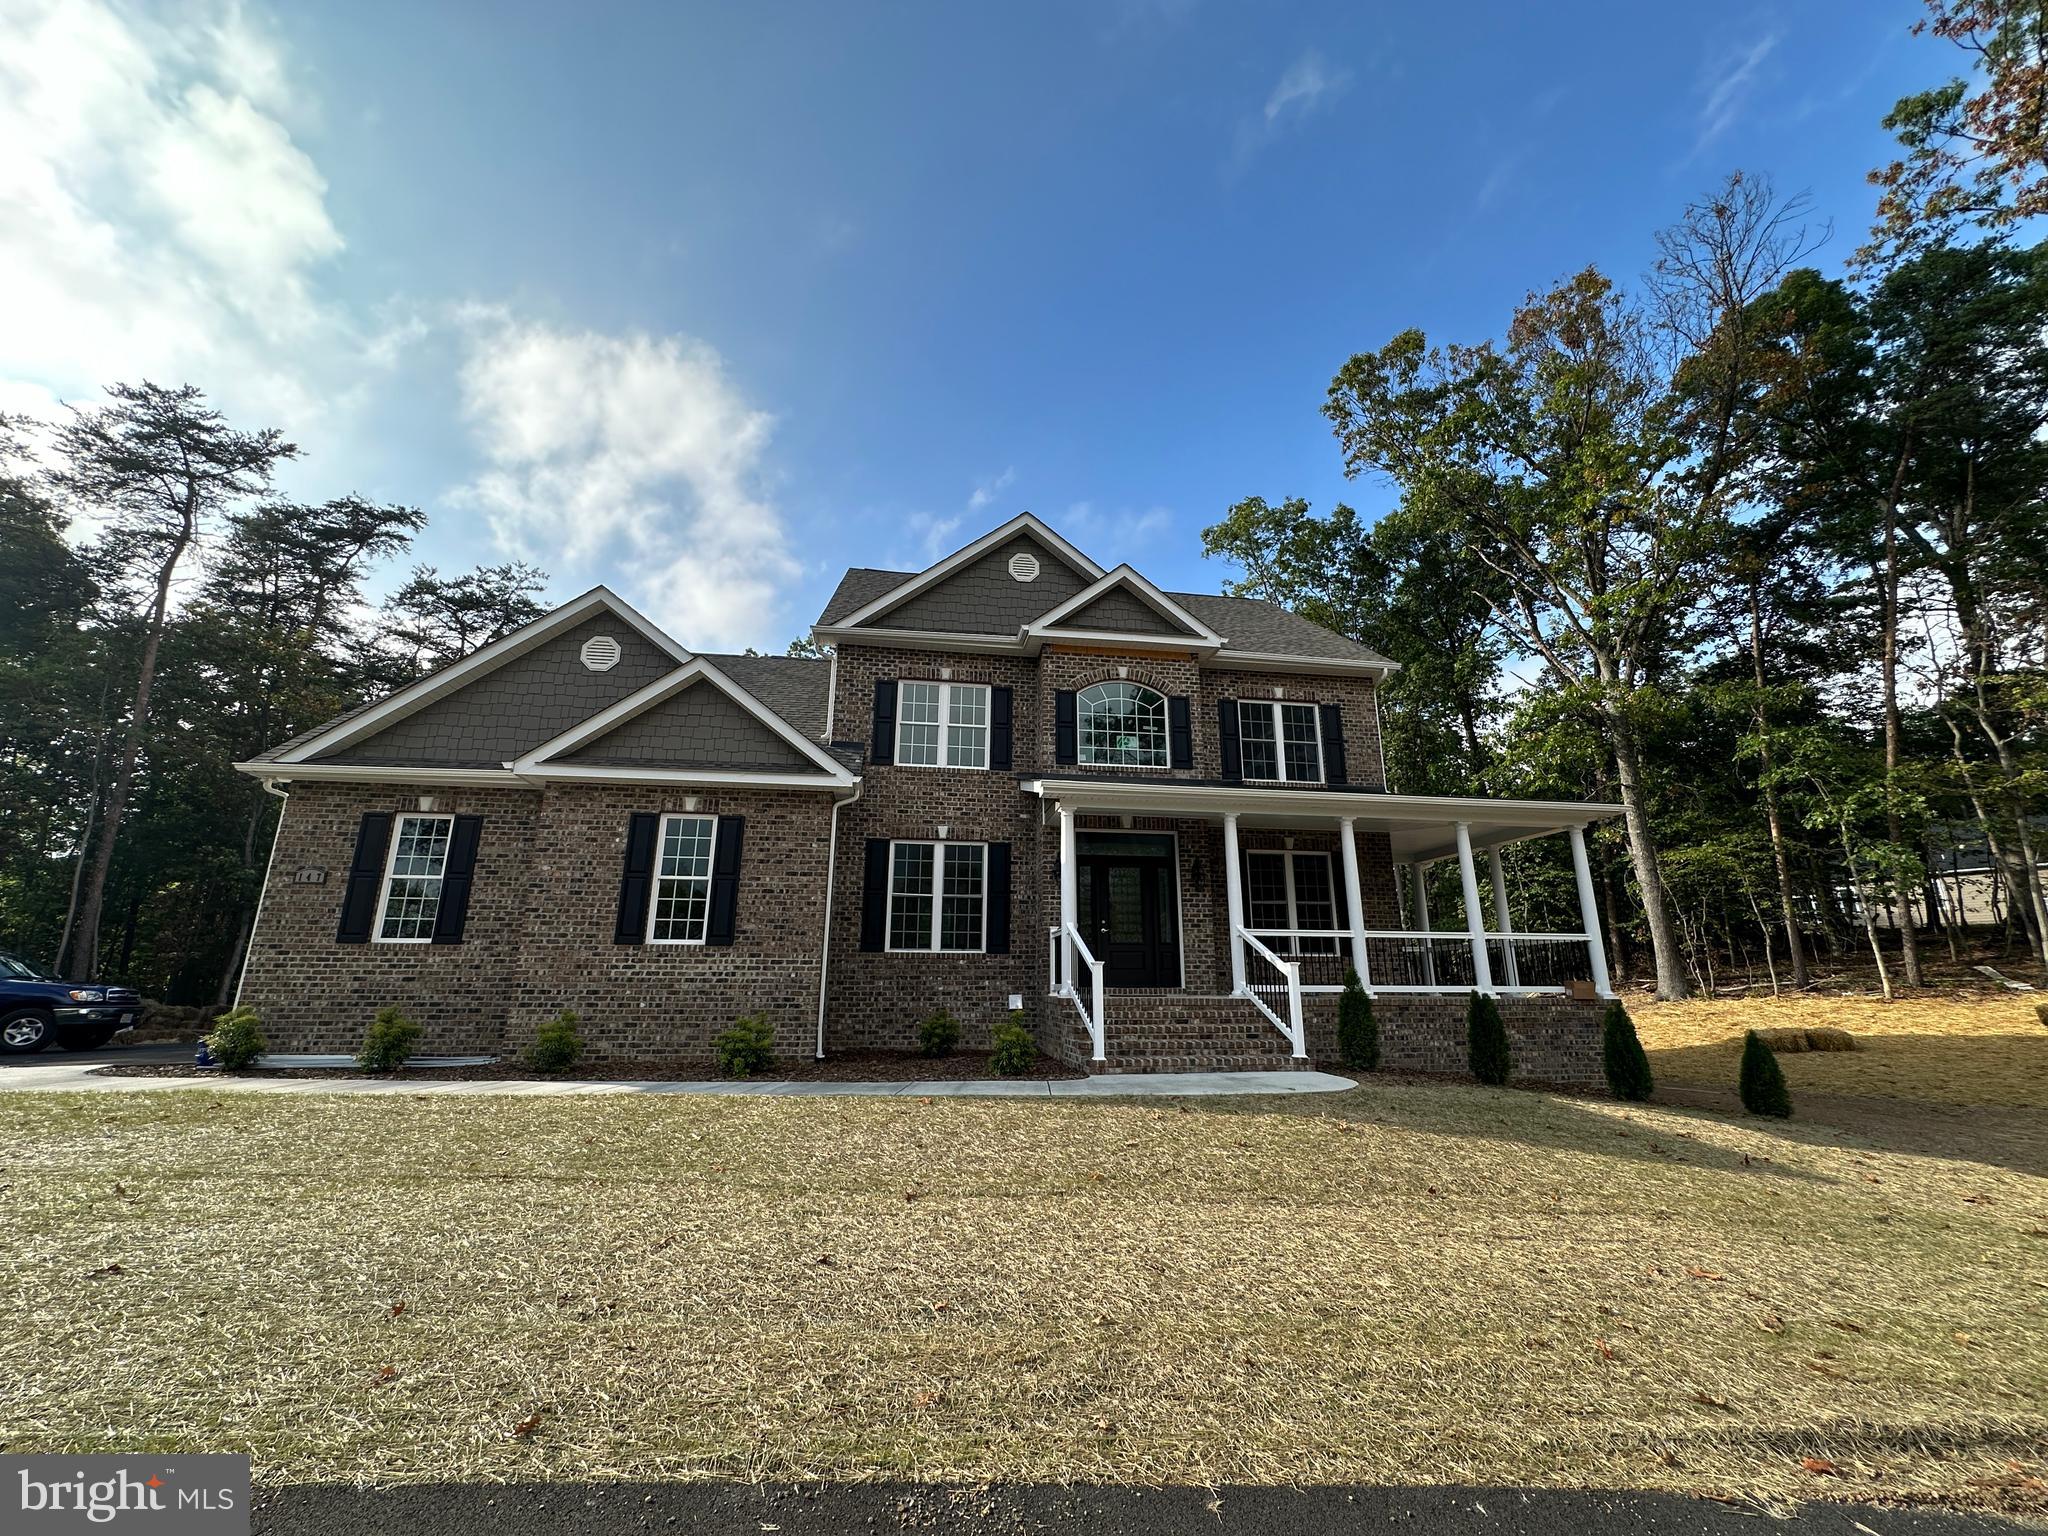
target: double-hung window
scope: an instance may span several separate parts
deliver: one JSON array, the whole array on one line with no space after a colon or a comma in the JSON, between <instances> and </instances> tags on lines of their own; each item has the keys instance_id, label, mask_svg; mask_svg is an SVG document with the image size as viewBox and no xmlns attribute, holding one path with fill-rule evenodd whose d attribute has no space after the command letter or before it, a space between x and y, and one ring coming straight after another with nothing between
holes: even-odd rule
<instances>
[{"instance_id":1,"label":"double-hung window","mask_svg":"<svg viewBox=\"0 0 2048 1536\"><path fill-rule=\"evenodd\" d=\"M891 848L886 948L896 951L980 952L985 948L986 844L899 840Z\"/></svg>"},{"instance_id":2,"label":"double-hung window","mask_svg":"<svg viewBox=\"0 0 2048 1536\"><path fill-rule=\"evenodd\" d=\"M1242 777L1247 780L1318 783L1324 779L1319 709L1314 703L1245 700L1239 702L1239 740Z\"/></svg>"},{"instance_id":3,"label":"double-hung window","mask_svg":"<svg viewBox=\"0 0 2048 1536\"><path fill-rule=\"evenodd\" d=\"M379 906L379 919L375 937L379 942L424 943L432 941L453 829L452 815L402 815L397 820Z\"/></svg>"},{"instance_id":4,"label":"double-hung window","mask_svg":"<svg viewBox=\"0 0 2048 1536\"><path fill-rule=\"evenodd\" d=\"M1330 857L1325 853L1252 851L1246 854L1246 903L1250 929L1282 956L1337 953L1337 914Z\"/></svg>"},{"instance_id":5,"label":"double-hung window","mask_svg":"<svg viewBox=\"0 0 2048 1536\"><path fill-rule=\"evenodd\" d=\"M703 944L706 940L710 903L711 870L717 823L715 816L667 815L661 819L646 939L651 943Z\"/></svg>"},{"instance_id":6,"label":"double-hung window","mask_svg":"<svg viewBox=\"0 0 2048 1536\"><path fill-rule=\"evenodd\" d=\"M900 765L984 769L988 766L990 710L990 688L986 685L904 680L898 684L898 722L895 761Z\"/></svg>"}]
</instances>

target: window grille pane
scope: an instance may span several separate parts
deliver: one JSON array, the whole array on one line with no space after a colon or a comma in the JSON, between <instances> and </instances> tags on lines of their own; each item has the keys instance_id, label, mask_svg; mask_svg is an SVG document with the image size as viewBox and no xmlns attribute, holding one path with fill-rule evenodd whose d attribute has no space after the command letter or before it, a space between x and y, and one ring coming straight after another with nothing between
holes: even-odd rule
<instances>
[{"instance_id":1,"label":"window grille pane","mask_svg":"<svg viewBox=\"0 0 2048 1536\"><path fill-rule=\"evenodd\" d=\"M715 834L715 818L704 817L666 817L663 821L649 936L655 942L701 942L705 938L708 921L709 879Z\"/></svg>"},{"instance_id":2,"label":"window grille pane","mask_svg":"<svg viewBox=\"0 0 2048 1536\"><path fill-rule=\"evenodd\" d=\"M1274 712L1269 704L1246 702L1239 705L1241 771L1244 778L1250 780L1274 780L1279 778Z\"/></svg>"},{"instance_id":3,"label":"window grille pane","mask_svg":"<svg viewBox=\"0 0 2048 1536\"><path fill-rule=\"evenodd\" d=\"M984 848L978 845L947 846L944 851L944 888L941 914L940 949L956 951L979 951L982 947L984 892Z\"/></svg>"},{"instance_id":4,"label":"window grille pane","mask_svg":"<svg viewBox=\"0 0 2048 1536\"><path fill-rule=\"evenodd\" d=\"M948 696L947 765L954 767L980 768L986 767L989 699L989 689L981 686L953 685Z\"/></svg>"},{"instance_id":5,"label":"window grille pane","mask_svg":"<svg viewBox=\"0 0 2048 1536\"><path fill-rule=\"evenodd\" d=\"M1248 927L1254 931L1283 930L1290 927L1287 897L1284 855L1277 853L1252 853L1247 855L1246 895Z\"/></svg>"},{"instance_id":6,"label":"window grille pane","mask_svg":"<svg viewBox=\"0 0 2048 1536\"><path fill-rule=\"evenodd\" d=\"M896 757L897 763L920 766L936 766L939 760L940 722L940 686L935 683L905 681L898 685L899 734Z\"/></svg>"},{"instance_id":7,"label":"window grille pane","mask_svg":"<svg viewBox=\"0 0 2048 1536\"><path fill-rule=\"evenodd\" d=\"M1314 704L1281 704L1281 710L1287 780L1314 782L1321 780L1319 711Z\"/></svg>"},{"instance_id":8,"label":"window grille pane","mask_svg":"<svg viewBox=\"0 0 2048 1536\"><path fill-rule=\"evenodd\" d=\"M1079 760L1082 764L1165 768L1168 764L1166 704L1164 696L1149 688L1126 682L1096 684L1082 691L1077 699Z\"/></svg>"},{"instance_id":9,"label":"window grille pane","mask_svg":"<svg viewBox=\"0 0 2048 1536\"><path fill-rule=\"evenodd\" d=\"M889 947L893 949L927 949L931 948L934 895L934 845L930 843L898 843L893 852L890 906Z\"/></svg>"},{"instance_id":10,"label":"window grille pane","mask_svg":"<svg viewBox=\"0 0 2048 1536\"><path fill-rule=\"evenodd\" d=\"M1292 856L1295 887L1295 928L1311 930L1336 930L1336 912L1330 860L1324 855L1303 853ZM1303 939L1300 944L1301 953L1331 954L1336 952L1336 940L1332 939Z\"/></svg>"},{"instance_id":11,"label":"window grille pane","mask_svg":"<svg viewBox=\"0 0 2048 1536\"><path fill-rule=\"evenodd\" d=\"M399 820L392 853L391 874L377 936L385 940L415 941L431 939L452 830L452 817L402 816Z\"/></svg>"}]
</instances>

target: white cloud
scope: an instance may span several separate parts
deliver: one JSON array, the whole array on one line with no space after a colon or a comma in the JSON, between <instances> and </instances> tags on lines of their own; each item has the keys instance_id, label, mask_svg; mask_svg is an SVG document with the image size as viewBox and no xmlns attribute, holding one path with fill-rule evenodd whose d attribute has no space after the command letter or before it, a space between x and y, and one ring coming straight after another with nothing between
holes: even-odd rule
<instances>
[{"instance_id":1,"label":"white cloud","mask_svg":"<svg viewBox=\"0 0 2048 1536\"><path fill-rule=\"evenodd\" d=\"M1087 500L1070 504L1053 526L1070 540L1108 567L1125 561L1140 566L1146 545L1156 541L1174 522L1173 512L1160 505L1141 508L1100 509Z\"/></svg>"},{"instance_id":2,"label":"white cloud","mask_svg":"<svg viewBox=\"0 0 2048 1536\"><path fill-rule=\"evenodd\" d=\"M799 575L779 514L760 484L773 418L745 402L713 348L687 337L564 330L519 320L502 310L468 311L469 351L460 376L463 404L487 467L449 499L482 512L501 547L541 563L559 580L582 581L616 568L624 593L690 646L713 650L785 641L781 589Z\"/></svg>"},{"instance_id":3,"label":"white cloud","mask_svg":"<svg viewBox=\"0 0 2048 1536\"><path fill-rule=\"evenodd\" d=\"M1696 155L1717 140L1739 119L1749 100L1757 74L1780 40L1779 32L1771 31L1756 40L1725 55L1702 81L1703 97L1692 154Z\"/></svg>"},{"instance_id":4,"label":"white cloud","mask_svg":"<svg viewBox=\"0 0 2048 1536\"><path fill-rule=\"evenodd\" d=\"M969 514L978 514L993 504L1016 481L1016 471L1014 466L1006 468L999 474L976 485L968 499L966 509Z\"/></svg>"},{"instance_id":5,"label":"white cloud","mask_svg":"<svg viewBox=\"0 0 2048 1536\"><path fill-rule=\"evenodd\" d=\"M281 116L290 95L281 50L232 3L193 6L147 20L97 0L0 0L0 274L9 312L0 332L0 405L49 415L59 399L85 399L114 379L191 380L240 417L300 433L325 422L357 363L358 341L346 317L317 295L317 273L344 245L325 207L326 183Z\"/></svg>"},{"instance_id":6,"label":"white cloud","mask_svg":"<svg viewBox=\"0 0 2048 1536\"><path fill-rule=\"evenodd\" d=\"M1293 62L1272 88L1261 112L1241 118L1225 172L1231 176L1242 172L1262 149L1336 100L1351 83L1350 71L1332 67L1319 52L1311 48Z\"/></svg>"}]
</instances>

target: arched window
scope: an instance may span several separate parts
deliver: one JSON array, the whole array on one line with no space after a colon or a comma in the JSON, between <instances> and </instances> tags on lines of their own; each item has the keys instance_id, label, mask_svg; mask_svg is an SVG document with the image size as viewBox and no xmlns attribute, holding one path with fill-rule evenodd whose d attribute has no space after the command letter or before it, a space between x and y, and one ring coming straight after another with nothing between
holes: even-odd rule
<instances>
[{"instance_id":1,"label":"arched window","mask_svg":"<svg viewBox=\"0 0 2048 1536\"><path fill-rule=\"evenodd\" d=\"M1079 692L1077 699L1078 755L1081 765L1165 768L1169 765L1166 699L1155 690L1135 683L1119 681L1096 684Z\"/></svg>"}]
</instances>

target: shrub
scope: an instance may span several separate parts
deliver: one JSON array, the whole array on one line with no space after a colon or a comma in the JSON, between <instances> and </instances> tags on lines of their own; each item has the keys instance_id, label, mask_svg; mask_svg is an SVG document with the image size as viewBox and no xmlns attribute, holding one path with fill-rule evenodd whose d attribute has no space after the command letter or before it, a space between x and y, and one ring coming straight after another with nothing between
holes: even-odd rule
<instances>
[{"instance_id":1,"label":"shrub","mask_svg":"<svg viewBox=\"0 0 2048 1536\"><path fill-rule=\"evenodd\" d=\"M1745 1109L1753 1114L1783 1118L1791 1116L1791 1103L1782 1072L1771 1049L1755 1031L1746 1032L1739 1079L1740 1096Z\"/></svg>"},{"instance_id":2,"label":"shrub","mask_svg":"<svg viewBox=\"0 0 2048 1536\"><path fill-rule=\"evenodd\" d=\"M248 1069L267 1049L267 1043L261 1029L259 1017L253 1009L244 1006L235 1008L215 1019L212 1031L204 1038L209 1055L225 1070L238 1071Z\"/></svg>"},{"instance_id":3,"label":"shrub","mask_svg":"<svg viewBox=\"0 0 2048 1536\"><path fill-rule=\"evenodd\" d=\"M1021 1011L1013 1011L1006 1020L994 1029L990 1068L992 1075L1007 1077L1024 1076L1036 1068L1038 1054L1035 1038L1024 1022Z\"/></svg>"},{"instance_id":4,"label":"shrub","mask_svg":"<svg viewBox=\"0 0 2048 1536\"><path fill-rule=\"evenodd\" d=\"M396 1071L412 1055L423 1033L420 1025L405 1017L397 1007L387 1007L378 1013L366 1031L363 1044L357 1056L357 1063L364 1071L378 1073Z\"/></svg>"},{"instance_id":5,"label":"shrub","mask_svg":"<svg viewBox=\"0 0 2048 1536\"><path fill-rule=\"evenodd\" d=\"M1355 968L1347 966L1339 1005L1337 1031L1339 1055L1342 1065L1356 1070L1371 1071L1378 1069L1380 1052L1379 1032L1370 997L1365 991Z\"/></svg>"},{"instance_id":6,"label":"shrub","mask_svg":"<svg viewBox=\"0 0 2048 1536\"><path fill-rule=\"evenodd\" d=\"M582 1055L584 1044L579 1031L579 1016L572 1010L565 1009L541 1026L527 1054L528 1065L535 1071L545 1074L559 1074L567 1071Z\"/></svg>"},{"instance_id":7,"label":"shrub","mask_svg":"<svg viewBox=\"0 0 2048 1536\"><path fill-rule=\"evenodd\" d=\"M1622 1002L1615 1000L1608 1005L1603 1018L1603 1063L1607 1084L1616 1098L1629 1101L1645 1101L1651 1097L1654 1085L1650 1067L1631 1018Z\"/></svg>"},{"instance_id":8,"label":"shrub","mask_svg":"<svg viewBox=\"0 0 2048 1536\"><path fill-rule=\"evenodd\" d=\"M745 1079L770 1069L774 1063L772 1026L765 1014L742 1015L714 1040L714 1049L719 1070L724 1076Z\"/></svg>"},{"instance_id":9,"label":"shrub","mask_svg":"<svg viewBox=\"0 0 2048 1536\"><path fill-rule=\"evenodd\" d=\"M1507 1083L1511 1068L1511 1054L1505 1028L1496 999L1474 991L1468 1009L1468 1047L1471 1071L1479 1082L1497 1086Z\"/></svg>"},{"instance_id":10,"label":"shrub","mask_svg":"<svg viewBox=\"0 0 2048 1536\"><path fill-rule=\"evenodd\" d=\"M957 1045L960 1037L960 1024L945 1008L938 1008L918 1025L918 1036L921 1053L928 1057L944 1057L950 1055Z\"/></svg>"}]
</instances>

